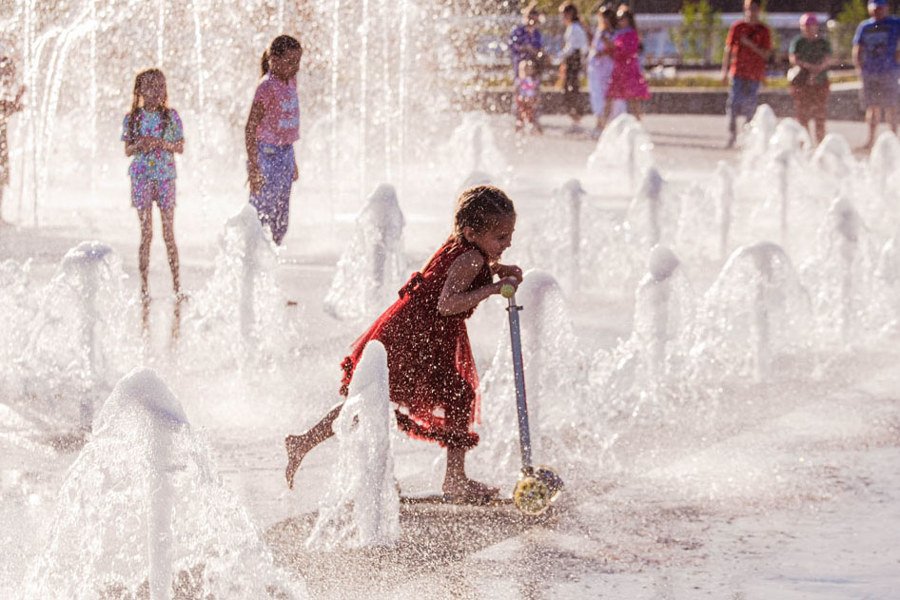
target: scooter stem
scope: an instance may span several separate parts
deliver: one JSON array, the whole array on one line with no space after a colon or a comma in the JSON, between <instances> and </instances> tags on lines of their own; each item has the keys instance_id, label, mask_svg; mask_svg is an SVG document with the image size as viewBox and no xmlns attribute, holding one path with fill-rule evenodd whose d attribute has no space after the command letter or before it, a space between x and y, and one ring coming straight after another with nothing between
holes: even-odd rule
<instances>
[{"instance_id":1,"label":"scooter stem","mask_svg":"<svg viewBox=\"0 0 900 600\"><path fill-rule=\"evenodd\" d=\"M522 470L527 473L532 471L531 441L525 387L524 373L522 357L519 317L518 312L523 308L515 303L515 295L508 299L508 307L512 355L516 393L516 397Z\"/></svg>"}]
</instances>

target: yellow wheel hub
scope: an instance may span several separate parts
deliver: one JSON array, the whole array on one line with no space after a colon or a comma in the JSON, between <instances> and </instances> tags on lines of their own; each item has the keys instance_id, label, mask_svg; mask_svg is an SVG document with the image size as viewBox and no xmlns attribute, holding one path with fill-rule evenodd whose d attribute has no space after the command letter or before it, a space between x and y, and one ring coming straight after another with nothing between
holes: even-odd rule
<instances>
[{"instance_id":1,"label":"yellow wheel hub","mask_svg":"<svg viewBox=\"0 0 900 600\"><path fill-rule=\"evenodd\" d=\"M523 476L517 483L513 495L514 502L521 513L528 515L539 515L546 511L549 507L551 503L551 491L548 485L544 482L533 476Z\"/></svg>"}]
</instances>

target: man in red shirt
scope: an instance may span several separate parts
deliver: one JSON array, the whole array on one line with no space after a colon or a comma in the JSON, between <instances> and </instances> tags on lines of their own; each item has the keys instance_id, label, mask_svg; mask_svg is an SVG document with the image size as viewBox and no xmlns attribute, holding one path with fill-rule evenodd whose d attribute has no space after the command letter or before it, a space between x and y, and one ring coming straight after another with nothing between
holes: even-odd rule
<instances>
[{"instance_id":1,"label":"man in red shirt","mask_svg":"<svg viewBox=\"0 0 900 600\"><path fill-rule=\"evenodd\" d=\"M729 139L727 147L733 147L737 134L737 116L741 115L748 121L752 118L757 106L759 86L765 78L766 62L772 52L771 35L768 27L760 21L760 0L744 0L745 19L733 23L728 33L723 60L723 79L726 85L731 81L726 109L729 119Z\"/></svg>"}]
</instances>

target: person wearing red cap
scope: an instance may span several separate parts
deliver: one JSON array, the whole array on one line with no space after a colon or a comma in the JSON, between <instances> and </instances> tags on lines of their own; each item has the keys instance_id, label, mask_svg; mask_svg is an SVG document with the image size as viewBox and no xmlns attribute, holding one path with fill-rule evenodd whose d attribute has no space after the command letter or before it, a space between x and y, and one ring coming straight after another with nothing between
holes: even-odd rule
<instances>
[{"instance_id":1,"label":"person wearing red cap","mask_svg":"<svg viewBox=\"0 0 900 600\"><path fill-rule=\"evenodd\" d=\"M812 119L815 123L815 128L809 131L816 144L825 137L826 126L827 101L829 93L828 69L831 61L832 47L827 38L819 36L819 24L815 14L807 13L800 17L801 34L795 37L790 43L789 58L795 74L791 79L791 90L796 110L797 120L808 128Z\"/></svg>"},{"instance_id":2,"label":"person wearing red cap","mask_svg":"<svg viewBox=\"0 0 900 600\"><path fill-rule=\"evenodd\" d=\"M900 41L900 19L890 16L886 0L869 0L868 11L871 18L864 21L858 26L853 41L853 62L862 80L863 100L866 110L866 118L869 128L869 134L864 149L871 149L875 140L875 134L881 118L881 112L893 132L897 132L896 110L900 95L900 86L897 81L900 74L900 66L897 59L898 45Z\"/></svg>"},{"instance_id":3,"label":"person wearing red cap","mask_svg":"<svg viewBox=\"0 0 900 600\"><path fill-rule=\"evenodd\" d=\"M727 147L733 147L737 136L737 116L742 116L748 121L754 116L758 101L758 92L760 85L765 78L766 63L772 51L771 33L768 27L760 21L760 0L744 0L745 20L740 20L732 24L727 35L723 60L723 80L727 86L731 78L726 110L729 118L729 139Z\"/></svg>"}]
</instances>

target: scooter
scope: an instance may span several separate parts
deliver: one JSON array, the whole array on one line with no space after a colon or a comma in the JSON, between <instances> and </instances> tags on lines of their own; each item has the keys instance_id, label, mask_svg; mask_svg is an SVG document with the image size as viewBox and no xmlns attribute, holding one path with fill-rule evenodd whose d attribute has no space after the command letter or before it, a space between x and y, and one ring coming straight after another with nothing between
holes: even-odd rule
<instances>
[{"instance_id":1,"label":"scooter","mask_svg":"<svg viewBox=\"0 0 900 600\"><path fill-rule=\"evenodd\" d=\"M563 482L556 472L545 466L534 467L532 463L532 452L522 356L519 313L524 308L515 302L515 288L507 283L501 289L501 295L508 299L508 308L515 385L522 468L513 493L513 500L520 513L531 516L537 516L548 510L559 498L564 486Z\"/></svg>"}]
</instances>

